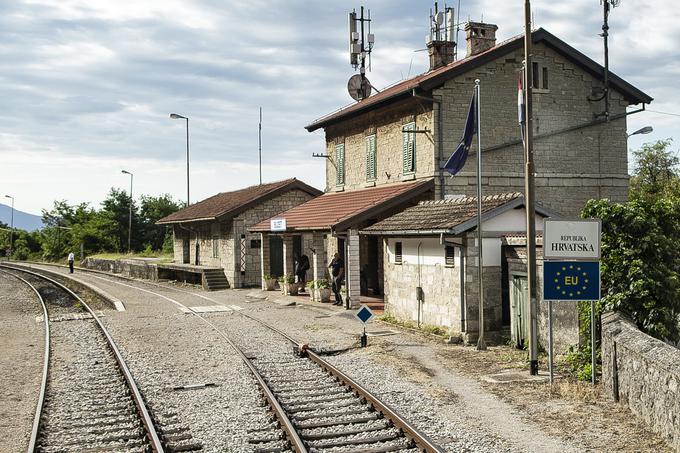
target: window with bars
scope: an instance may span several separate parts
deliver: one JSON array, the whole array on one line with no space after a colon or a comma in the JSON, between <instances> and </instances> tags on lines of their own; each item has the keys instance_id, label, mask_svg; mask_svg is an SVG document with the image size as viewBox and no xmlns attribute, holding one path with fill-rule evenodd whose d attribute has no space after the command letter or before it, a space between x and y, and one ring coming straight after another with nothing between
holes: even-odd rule
<instances>
[{"instance_id":1,"label":"window with bars","mask_svg":"<svg viewBox=\"0 0 680 453\"><path fill-rule=\"evenodd\" d=\"M345 144L338 144L335 149L336 159L336 186L344 185L345 181Z\"/></svg>"},{"instance_id":2,"label":"window with bars","mask_svg":"<svg viewBox=\"0 0 680 453\"><path fill-rule=\"evenodd\" d=\"M445 265L448 266L454 266L455 264L455 247L451 245L446 245L445 248Z\"/></svg>"},{"instance_id":3,"label":"window with bars","mask_svg":"<svg viewBox=\"0 0 680 453\"><path fill-rule=\"evenodd\" d=\"M402 264L402 242L395 242L395 264Z\"/></svg>"},{"instance_id":4,"label":"window with bars","mask_svg":"<svg viewBox=\"0 0 680 453\"><path fill-rule=\"evenodd\" d=\"M242 275L245 274L246 268L246 237L243 233L240 238L240 271Z\"/></svg>"},{"instance_id":5,"label":"window with bars","mask_svg":"<svg viewBox=\"0 0 680 453\"><path fill-rule=\"evenodd\" d=\"M411 131L415 131L415 123L413 122L404 125L402 128L403 150L403 174L415 173L415 138L416 134Z\"/></svg>"},{"instance_id":6,"label":"window with bars","mask_svg":"<svg viewBox=\"0 0 680 453\"><path fill-rule=\"evenodd\" d=\"M369 135L365 138L366 148L366 179L368 182L375 181L377 173L376 168L376 134Z\"/></svg>"}]
</instances>

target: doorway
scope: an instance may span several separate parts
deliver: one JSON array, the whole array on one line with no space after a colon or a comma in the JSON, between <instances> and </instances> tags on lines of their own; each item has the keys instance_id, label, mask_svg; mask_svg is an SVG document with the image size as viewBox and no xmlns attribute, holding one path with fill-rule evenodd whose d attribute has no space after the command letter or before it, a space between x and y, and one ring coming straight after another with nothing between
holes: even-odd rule
<instances>
[{"instance_id":1,"label":"doorway","mask_svg":"<svg viewBox=\"0 0 680 453\"><path fill-rule=\"evenodd\" d=\"M511 320L511 335L514 346L520 349L525 348L529 335L529 330L530 316L528 294L528 280L526 275L518 275L512 274L510 282L510 298Z\"/></svg>"},{"instance_id":2,"label":"doorway","mask_svg":"<svg viewBox=\"0 0 680 453\"><path fill-rule=\"evenodd\" d=\"M283 275L283 241L282 237L278 236L269 236L269 264L270 274L274 277L279 277Z\"/></svg>"},{"instance_id":3,"label":"doorway","mask_svg":"<svg viewBox=\"0 0 680 453\"><path fill-rule=\"evenodd\" d=\"M183 256L182 263L185 264L189 264L190 262L190 240L188 239L183 239L182 244L182 248Z\"/></svg>"}]
</instances>

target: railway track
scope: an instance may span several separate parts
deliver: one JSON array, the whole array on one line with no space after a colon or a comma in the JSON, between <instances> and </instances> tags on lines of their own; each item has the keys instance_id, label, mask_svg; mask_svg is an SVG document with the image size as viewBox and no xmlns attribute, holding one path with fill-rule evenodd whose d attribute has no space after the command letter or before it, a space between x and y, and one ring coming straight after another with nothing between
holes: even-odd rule
<instances>
[{"instance_id":1,"label":"railway track","mask_svg":"<svg viewBox=\"0 0 680 453\"><path fill-rule=\"evenodd\" d=\"M12 275L30 287L36 294L42 305L45 325L45 355L41 388L27 452L72 452L95 451L139 452L163 452L164 450L146 406L129 370L115 344L94 311L78 296L56 281L31 271L11 269L1 265L0 270Z\"/></svg>"},{"instance_id":2,"label":"railway track","mask_svg":"<svg viewBox=\"0 0 680 453\"><path fill-rule=\"evenodd\" d=\"M193 313L210 326L239 353L255 378L275 420L272 424L252 431L251 445L256 453L268 453L294 451L300 453L337 453L341 452L370 453L396 452L411 453L419 452L440 453L444 451L395 411L377 397L300 342L273 326L242 312L236 312L248 321L247 344L240 344L245 335L228 335L222 328L198 313ZM154 294L192 311L180 302L146 289L136 288L142 291ZM173 288L175 291L189 293L219 305L219 302L207 296ZM97 278L127 286L132 286L99 276Z\"/></svg>"}]
</instances>

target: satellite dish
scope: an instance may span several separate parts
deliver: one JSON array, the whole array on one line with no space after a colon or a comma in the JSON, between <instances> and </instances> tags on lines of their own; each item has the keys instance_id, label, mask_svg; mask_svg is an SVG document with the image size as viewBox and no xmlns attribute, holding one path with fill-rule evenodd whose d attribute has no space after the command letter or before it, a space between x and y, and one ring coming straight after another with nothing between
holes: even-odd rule
<instances>
[{"instance_id":1,"label":"satellite dish","mask_svg":"<svg viewBox=\"0 0 680 453\"><path fill-rule=\"evenodd\" d=\"M354 100L359 101L366 98L370 96L371 92L371 85L367 78L359 74L355 74L349 79L347 87L349 94Z\"/></svg>"}]
</instances>

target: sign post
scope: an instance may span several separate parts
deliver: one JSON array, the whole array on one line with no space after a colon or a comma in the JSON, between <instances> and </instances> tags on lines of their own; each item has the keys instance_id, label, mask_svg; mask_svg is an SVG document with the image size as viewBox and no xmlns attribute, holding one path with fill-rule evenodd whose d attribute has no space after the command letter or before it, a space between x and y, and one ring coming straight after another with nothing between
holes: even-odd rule
<instances>
[{"instance_id":1,"label":"sign post","mask_svg":"<svg viewBox=\"0 0 680 453\"><path fill-rule=\"evenodd\" d=\"M553 375L554 357L553 352L552 301L591 301L591 369L592 383L595 384L596 365L595 360L595 301L600 300L600 253L601 223L600 219L570 220L562 220L544 219L544 228L543 299L548 302L549 317L548 321L549 335L549 362L550 382L553 383Z\"/></svg>"},{"instance_id":2,"label":"sign post","mask_svg":"<svg viewBox=\"0 0 680 453\"><path fill-rule=\"evenodd\" d=\"M362 305L359 309L355 315L356 318L363 323L363 333L361 337L361 346L362 348L367 346L366 323L375 316L372 311L367 305Z\"/></svg>"}]
</instances>

